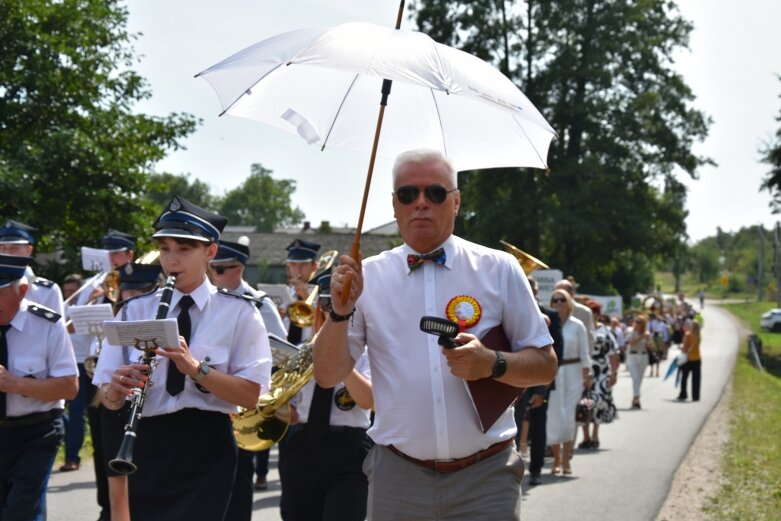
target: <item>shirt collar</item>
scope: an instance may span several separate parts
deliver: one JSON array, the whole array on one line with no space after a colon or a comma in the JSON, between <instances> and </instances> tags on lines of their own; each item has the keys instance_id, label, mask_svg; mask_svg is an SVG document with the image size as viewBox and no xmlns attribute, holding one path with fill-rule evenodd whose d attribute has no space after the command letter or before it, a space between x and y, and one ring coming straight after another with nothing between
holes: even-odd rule
<instances>
[{"instance_id":1,"label":"shirt collar","mask_svg":"<svg viewBox=\"0 0 781 521\"><path fill-rule=\"evenodd\" d=\"M217 291L215 287L210 283L208 279L205 279L201 285L189 294L192 298L195 304L200 311L204 309L211 293ZM175 289L172 299L172 309L176 307L184 294L177 289Z\"/></svg>"}]
</instances>

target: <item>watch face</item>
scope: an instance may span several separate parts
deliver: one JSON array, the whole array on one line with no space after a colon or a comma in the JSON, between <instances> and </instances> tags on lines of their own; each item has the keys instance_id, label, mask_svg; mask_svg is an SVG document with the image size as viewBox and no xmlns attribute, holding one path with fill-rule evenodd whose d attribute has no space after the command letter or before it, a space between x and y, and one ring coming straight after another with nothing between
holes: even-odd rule
<instances>
[{"instance_id":1,"label":"watch face","mask_svg":"<svg viewBox=\"0 0 781 521\"><path fill-rule=\"evenodd\" d=\"M210 369L210 367L206 361L202 361L199 365L199 369L201 373L205 375L209 373Z\"/></svg>"}]
</instances>

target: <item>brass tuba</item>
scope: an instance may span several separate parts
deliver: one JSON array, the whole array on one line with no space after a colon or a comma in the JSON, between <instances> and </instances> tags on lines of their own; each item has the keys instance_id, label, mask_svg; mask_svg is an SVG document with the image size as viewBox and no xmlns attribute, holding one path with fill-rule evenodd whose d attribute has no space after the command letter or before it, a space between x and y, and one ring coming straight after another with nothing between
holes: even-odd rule
<instances>
[{"instance_id":1,"label":"brass tuba","mask_svg":"<svg viewBox=\"0 0 781 521\"><path fill-rule=\"evenodd\" d=\"M505 250L513 255L518 261L523 269L524 273L528 274L538 269L549 269L549 266L513 245L503 240L500 240L501 244L505 247Z\"/></svg>"},{"instance_id":2,"label":"brass tuba","mask_svg":"<svg viewBox=\"0 0 781 521\"><path fill-rule=\"evenodd\" d=\"M269 448L282 438L287 431L290 421L289 402L309 381L313 376L313 367L311 350L317 335L315 335L291 357L276 371L271 375L270 391L261 395L255 408L243 410L233 418L233 428L238 447L248 451L261 451ZM286 416L285 421L279 418Z\"/></svg>"},{"instance_id":3,"label":"brass tuba","mask_svg":"<svg viewBox=\"0 0 781 521\"><path fill-rule=\"evenodd\" d=\"M291 323L301 328L311 327L314 322L316 300L318 296L319 288L315 287L306 300L298 300L291 303L287 309L287 315L290 319ZM309 282L316 280L321 275L332 268L337 259L339 254L337 250L329 250L319 257L317 269L313 272L309 279Z\"/></svg>"}]
</instances>

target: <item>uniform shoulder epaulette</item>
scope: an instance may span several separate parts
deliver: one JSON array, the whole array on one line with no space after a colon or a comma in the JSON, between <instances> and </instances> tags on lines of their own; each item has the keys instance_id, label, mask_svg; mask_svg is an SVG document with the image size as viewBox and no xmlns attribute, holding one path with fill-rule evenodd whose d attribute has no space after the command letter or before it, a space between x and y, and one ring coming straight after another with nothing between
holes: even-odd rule
<instances>
[{"instance_id":1,"label":"uniform shoulder epaulette","mask_svg":"<svg viewBox=\"0 0 781 521\"><path fill-rule=\"evenodd\" d=\"M124 306L129 302L137 299L155 294L159 288L154 289L149 291L149 292L134 296L124 300L118 303L115 310L117 314L120 309Z\"/></svg>"},{"instance_id":2,"label":"uniform shoulder epaulette","mask_svg":"<svg viewBox=\"0 0 781 521\"><path fill-rule=\"evenodd\" d=\"M47 288L51 288L54 284L54 282L48 279L47 279L40 277L36 277L36 278L33 282L33 284Z\"/></svg>"},{"instance_id":3,"label":"uniform shoulder epaulette","mask_svg":"<svg viewBox=\"0 0 781 521\"><path fill-rule=\"evenodd\" d=\"M54 311L46 307L36 304L30 303L27 308L30 313L34 315L45 319L53 323L55 323L61 319L61 315Z\"/></svg>"},{"instance_id":4,"label":"uniform shoulder epaulette","mask_svg":"<svg viewBox=\"0 0 781 521\"><path fill-rule=\"evenodd\" d=\"M250 295L245 295L233 292L224 288L219 288L217 293L224 295L229 296L243 300L247 301L247 302L260 307L261 303L259 301Z\"/></svg>"}]
</instances>

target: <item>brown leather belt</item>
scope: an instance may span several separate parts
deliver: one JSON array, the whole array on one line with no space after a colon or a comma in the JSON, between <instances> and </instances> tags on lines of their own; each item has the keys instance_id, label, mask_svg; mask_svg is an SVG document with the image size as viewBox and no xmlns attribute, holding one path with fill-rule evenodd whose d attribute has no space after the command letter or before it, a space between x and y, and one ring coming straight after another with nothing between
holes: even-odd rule
<instances>
[{"instance_id":1,"label":"brown leather belt","mask_svg":"<svg viewBox=\"0 0 781 521\"><path fill-rule=\"evenodd\" d=\"M559 366L567 365L576 363L580 362L580 358L572 358L568 359L563 359L559 361Z\"/></svg>"},{"instance_id":2,"label":"brown leather belt","mask_svg":"<svg viewBox=\"0 0 781 521\"><path fill-rule=\"evenodd\" d=\"M392 445L388 445L388 448L397 455L410 462L430 470L440 473L449 473L461 470L497 454L501 452L513 443L512 438L494 444L483 450L468 456L462 458L442 460L421 460L407 455Z\"/></svg>"}]
</instances>

